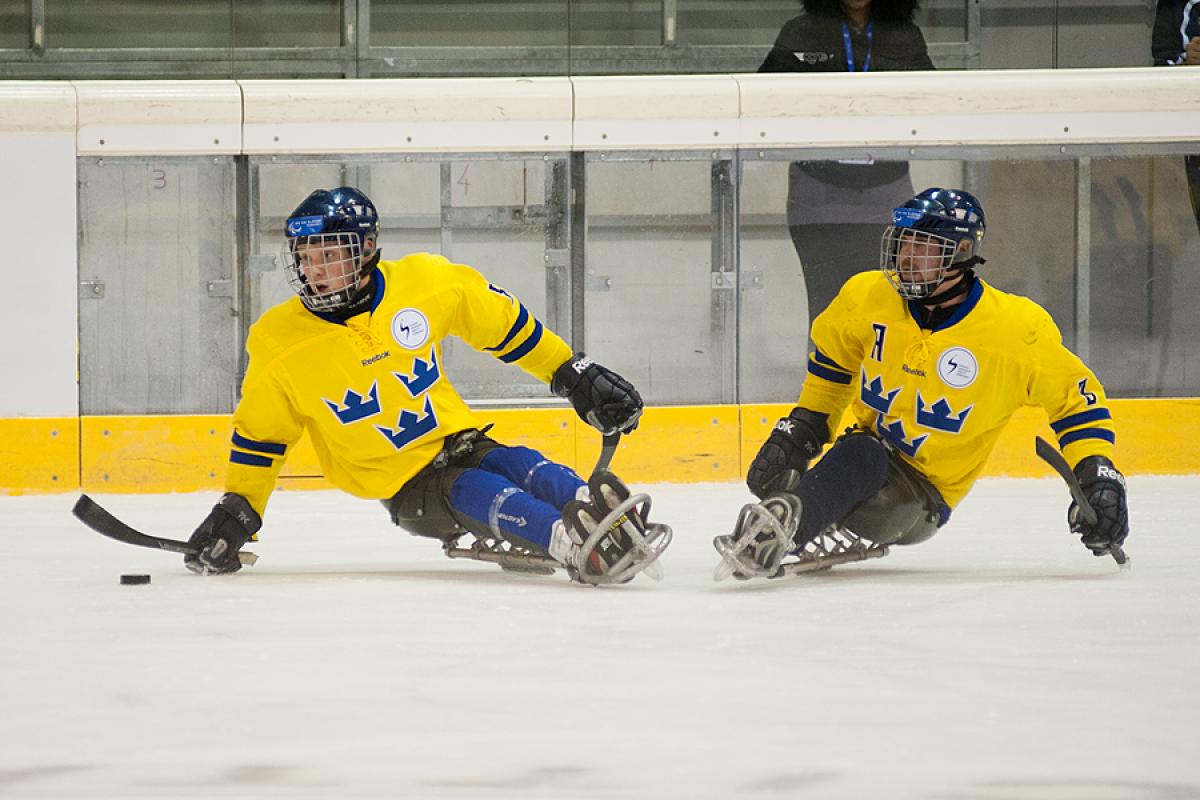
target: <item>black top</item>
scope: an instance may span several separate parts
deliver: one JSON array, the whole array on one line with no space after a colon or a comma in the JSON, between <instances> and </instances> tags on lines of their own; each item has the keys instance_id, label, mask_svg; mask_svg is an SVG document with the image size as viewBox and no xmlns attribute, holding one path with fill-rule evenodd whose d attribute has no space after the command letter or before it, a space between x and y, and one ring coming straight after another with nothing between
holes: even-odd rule
<instances>
[{"instance_id":1,"label":"black top","mask_svg":"<svg viewBox=\"0 0 1200 800\"><path fill-rule=\"evenodd\" d=\"M1200 35L1200 4L1186 0L1158 0L1151 47L1154 64L1159 66L1183 64L1184 52L1190 39Z\"/></svg>"},{"instance_id":2,"label":"black top","mask_svg":"<svg viewBox=\"0 0 1200 800\"><path fill-rule=\"evenodd\" d=\"M856 72L862 71L868 52L868 39L866 30L856 32L840 17L805 13L789 20L782 28L773 47L760 67L758 72L845 72L849 70L843 33L844 29L849 32ZM934 70L923 35L915 23L871 20L870 71Z\"/></svg>"},{"instance_id":3,"label":"black top","mask_svg":"<svg viewBox=\"0 0 1200 800\"><path fill-rule=\"evenodd\" d=\"M849 36L855 71L862 72L869 59L869 71L934 70L923 35L918 26L912 21L871 19L869 29L855 31L840 13L827 14L806 12L786 22L782 28L773 47L760 67L758 72L848 72L849 64L846 54L846 34ZM821 183L853 191L859 191L905 179L908 174L908 163L881 161L869 164L842 163L834 161L799 161L799 169ZM795 195L802 190L793 186L790 195Z\"/></svg>"}]
</instances>

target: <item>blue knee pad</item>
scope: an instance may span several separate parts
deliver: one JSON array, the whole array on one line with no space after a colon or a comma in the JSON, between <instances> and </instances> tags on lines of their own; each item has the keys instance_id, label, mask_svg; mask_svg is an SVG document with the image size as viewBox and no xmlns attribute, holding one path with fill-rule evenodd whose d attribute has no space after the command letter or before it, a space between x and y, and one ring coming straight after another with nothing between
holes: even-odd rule
<instances>
[{"instance_id":1,"label":"blue knee pad","mask_svg":"<svg viewBox=\"0 0 1200 800\"><path fill-rule=\"evenodd\" d=\"M509 539L523 540L544 550L548 548L554 523L561 519L561 513L557 508L525 491L503 476L483 469L468 469L459 476L450 489L449 498L450 505L456 516L468 518L463 522L474 522L463 526L471 530L485 530Z\"/></svg>"},{"instance_id":2,"label":"blue knee pad","mask_svg":"<svg viewBox=\"0 0 1200 800\"><path fill-rule=\"evenodd\" d=\"M493 449L481 461L479 468L503 477L516 486L560 510L570 501L576 499L579 488L585 485L584 481L571 469L545 458L541 453L523 446L507 446Z\"/></svg>"}]
</instances>

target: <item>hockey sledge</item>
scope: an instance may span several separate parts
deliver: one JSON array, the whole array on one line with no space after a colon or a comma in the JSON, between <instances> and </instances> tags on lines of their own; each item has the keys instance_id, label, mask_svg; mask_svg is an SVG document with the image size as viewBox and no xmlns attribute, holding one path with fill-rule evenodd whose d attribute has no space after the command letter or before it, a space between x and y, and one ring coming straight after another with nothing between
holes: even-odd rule
<instances>
[{"instance_id":1,"label":"hockey sledge","mask_svg":"<svg viewBox=\"0 0 1200 800\"><path fill-rule=\"evenodd\" d=\"M712 541L721 558L713 573L714 581L719 582L729 577L744 581L756 578L776 579L781 577L823 571L840 565L884 557L889 553L889 547L870 542L843 528L831 526L798 549L791 546L797 523L787 505L770 496L762 503L750 503L743 507L731 535L718 536ZM765 543L774 556L764 564L752 556L750 550L756 544L761 547Z\"/></svg>"},{"instance_id":2,"label":"hockey sledge","mask_svg":"<svg viewBox=\"0 0 1200 800\"><path fill-rule=\"evenodd\" d=\"M647 519L651 503L648 494L638 493L629 496L617 504L598 522L594 531L579 548L574 567L570 568L547 555L524 548L500 537L466 532L444 542L443 549L446 556L453 559L466 559L495 563L506 571L537 575L550 575L559 570L566 570L574 580L595 585L626 583L642 572L659 581L663 575L659 559L673 538L672 528L662 523L645 523L644 533L628 520L635 513L642 521ZM619 525L634 545L602 575L590 574L580 567L585 564L608 531Z\"/></svg>"}]
</instances>

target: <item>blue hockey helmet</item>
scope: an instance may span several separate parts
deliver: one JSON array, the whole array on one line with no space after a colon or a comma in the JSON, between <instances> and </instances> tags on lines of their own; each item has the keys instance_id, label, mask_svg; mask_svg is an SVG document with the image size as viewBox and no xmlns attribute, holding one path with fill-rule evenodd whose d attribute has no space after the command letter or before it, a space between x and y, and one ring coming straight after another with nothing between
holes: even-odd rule
<instances>
[{"instance_id":1,"label":"blue hockey helmet","mask_svg":"<svg viewBox=\"0 0 1200 800\"><path fill-rule=\"evenodd\" d=\"M288 217L285 224L285 242L282 254L289 284L309 309L316 311L335 311L349 305L357 295L356 290L363 278L378 261L379 218L375 207L367 196L353 187L344 186L328 190L320 189L312 192Z\"/></svg>"},{"instance_id":2,"label":"blue hockey helmet","mask_svg":"<svg viewBox=\"0 0 1200 800\"><path fill-rule=\"evenodd\" d=\"M893 211L893 222L883 233L881 251L881 268L902 297L918 300L931 296L944 281L953 274L981 262L977 252L987 229L982 205L973 195L963 190L936 188L928 188Z\"/></svg>"}]
</instances>

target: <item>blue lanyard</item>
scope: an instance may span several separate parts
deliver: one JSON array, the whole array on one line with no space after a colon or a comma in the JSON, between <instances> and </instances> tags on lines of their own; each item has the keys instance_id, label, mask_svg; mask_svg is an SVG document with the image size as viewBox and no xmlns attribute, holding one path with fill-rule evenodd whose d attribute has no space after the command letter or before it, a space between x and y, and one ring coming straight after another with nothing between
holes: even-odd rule
<instances>
[{"instance_id":1,"label":"blue lanyard","mask_svg":"<svg viewBox=\"0 0 1200 800\"><path fill-rule=\"evenodd\" d=\"M850 32L849 26L843 22L843 38L848 71L852 72L856 71ZM862 71L868 73L871 63L873 31L873 22L869 20L865 30L867 41L867 51Z\"/></svg>"}]
</instances>

